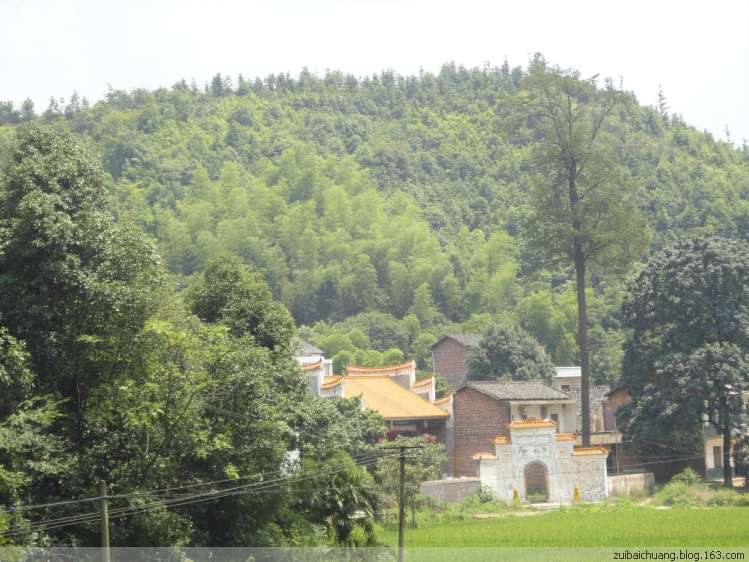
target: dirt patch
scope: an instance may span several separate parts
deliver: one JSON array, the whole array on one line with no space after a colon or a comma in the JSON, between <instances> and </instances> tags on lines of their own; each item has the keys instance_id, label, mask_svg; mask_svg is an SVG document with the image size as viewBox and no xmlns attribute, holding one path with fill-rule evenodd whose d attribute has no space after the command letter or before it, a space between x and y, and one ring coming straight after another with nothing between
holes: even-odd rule
<instances>
[{"instance_id":1,"label":"dirt patch","mask_svg":"<svg viewBox=\"0 0 749 562\"><path fill-rule=\"evenodd\" d=\"M522 517L540 515L546 512L542 511L538 510L540 511L525 511L513 513L511 514L515 516Z\"/></svg>"},{"instance_id":2,"label":"dirt patch","mask_svg":"<svg viewBox=\"0 0 749 562\"><path fill-rule=\"evenodd\" d=\"M543 513L542 511L520 511L518 512L496 513L477 514L473 514L470 518L477 519L496 519L513 515L511 516L523 517L539 515Z\"/></svg>"}]
</instances>

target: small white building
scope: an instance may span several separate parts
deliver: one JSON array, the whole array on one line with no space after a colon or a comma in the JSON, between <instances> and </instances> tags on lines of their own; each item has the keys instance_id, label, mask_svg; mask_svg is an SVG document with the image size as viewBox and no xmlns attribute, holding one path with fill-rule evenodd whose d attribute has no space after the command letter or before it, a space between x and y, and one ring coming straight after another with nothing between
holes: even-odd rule
<instances>
[{"instance_id":1,"label":"small white building","mask_svg":"<svg viewBox=\"0 0 749 562\"><path fill-rule=\"evenodd\" d=\"M572 389L581 389L581 366L567 366L565 367L555 367L556 373L556 378L553 385L555 388L564 392L568 392Z\"/></svg>"},{"instance_id":2,"label":"small white building","mask_svg":"<svg viewBox=\"0 0 749 562\"><path fill-rule=\"evenodd\" d=\"M510 437L500 436L493 441L495 452L479 452L472 457L477 463L477 472L482 484L492 488L499 498L505 501L528 501L569 503L576 500L593 502L603 500L608 494L606 459L609 452L601 446L582 448L574 448L575 436L570 433L557 433L557 425L553 420L527 419L509 423Z\"/></svg>"},{"instance_id":3,"label":"small white building","mask_svg":"<svg viewBox=\"0 0 749 562\"><path fill-rule=\"evenodd\" d=\"M301 369L307 374L309 381L309 391L311 394L320 395L322 387L325 382L325 377L332 377L332 360L324 358L324 352L311 344L299 338L295 338L292 342L293 354L299 364Z\"/></svg>"}]
</instances>

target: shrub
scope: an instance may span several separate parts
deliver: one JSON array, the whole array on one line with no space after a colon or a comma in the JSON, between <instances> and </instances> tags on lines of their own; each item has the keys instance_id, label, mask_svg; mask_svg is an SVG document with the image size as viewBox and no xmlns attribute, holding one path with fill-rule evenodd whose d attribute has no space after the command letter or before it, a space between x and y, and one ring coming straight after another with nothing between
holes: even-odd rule
<instances>
[{"instance_id":1,"label":"shrub","mask_svg":"<svg viewBox=\"0 0 749 562\"><path fill-rule=\"evenodd\" d=\"M477 494L481 503L486 503L494 501L496 498L496 494L493 488L489 486L482 484L480 492Z\"/></svg>"},{"instance_id":2,"label":"shrub","mask_svg":"<svg viewBox=\"0 0 749 562\"><path fill-rule=\"evenodd\" d=\"M716 490L707 500L707 506L732 506L736 505L740 495L738 492L728 489Z\"/></svg>"},{"instance_id":3,"label":"shrub","mask_svg":"<svg viewBox=\"0 0 749 562\"><path fill-rule=\"evenodd\" d=\"M623 496L615 498L613 504L618 508L628 509L636 507L632 500L631 496Z\"/></svg>"},{"instance_id":4,"label":"shrub","mask_svg":"<svg viewBox=\"0 0 749 562\"><path fill-rule=\"evenodd\" d=\"M672 482L667 485L654 496L654 501L657 505L661 505L675 507L687 507L705 505L709 493L706 487L702 486L690 486L682 482Z\"/></svg>"},{"instance_id":5,"label":"shrub","mask_svg":"<svg viewBox=\"0 0 749 562\"><path fill-rule=\"evenodd\" d=\"M671 480L671 482L678 483L682 483L688 486L693 486L698 485L702 483L702 479L700 475L695 471L691 468L686 468L684 471L674 476Z\"/></svg>"},{"instance_id":6,"label":"shrub","mask_svg":"<svg viewBox=\"0 0 749 562\"><path fill-rule=\"evenodd\" d=\"M742 507L749 507L749 494L745 493L739 493L735 499L734 505Z\"/></svg>"}]
</instances>

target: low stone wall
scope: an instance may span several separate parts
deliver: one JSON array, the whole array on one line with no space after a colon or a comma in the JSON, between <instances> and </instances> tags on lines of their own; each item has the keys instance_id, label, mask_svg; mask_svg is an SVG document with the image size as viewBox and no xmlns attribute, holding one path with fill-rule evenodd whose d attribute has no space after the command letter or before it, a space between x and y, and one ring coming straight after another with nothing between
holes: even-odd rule
<instances>
[{"instance_id":1,"label":"low stone wall","mask_svg":"<svg viewBox=\"0 0 749 562\"><path fill-rule=\"evenodd\" d=\"M609 495L607 489L606 458L605 454L599 454L573 457L574 463L574 482L578 489L580 500L586 502L596 502L601 501Z\"/></svg>"},{"instance_id":2,"label":"low stone wall","mask_svg":"<svg viewBox=\"0 0 749 562\"><path fill-rule=\"evenodd\" d=\"M421 493L422 497L430 497L439 502L456 503L461 501L472 494L480 492L481 488L481 483L480 478L471 477L431 481L421 483Z\"/></svg>"},{"instance_id":3,"label":"low stone wall","mask_svg":"<svg viewBox=\"0 0 749 562\"><path fill-rule=\"evenodd\" d=\"M628 494L634 490L643 490L655 484L655 478L653 472L644 472L646 473L627 474L616 476L611 476L607 477L609 494Z\"/></svg>"}]
</instances>

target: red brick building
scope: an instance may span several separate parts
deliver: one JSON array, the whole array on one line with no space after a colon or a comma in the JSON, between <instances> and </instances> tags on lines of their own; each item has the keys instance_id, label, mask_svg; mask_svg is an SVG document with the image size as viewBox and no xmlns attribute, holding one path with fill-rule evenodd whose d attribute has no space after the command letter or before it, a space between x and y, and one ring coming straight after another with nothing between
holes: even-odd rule
<instances>
[{"instance_id":1,"label":"red brick building","mask_svg":"<svg viewBox=\"0 0 749 562\"><path fill-rule=\"evenodd\" d=\"M433 372L442 376L456 389L462 387L467 369L466 356L482 339L482 334L448 334L443 337L430 348L433 365Z\"/></svg>"},{"instance_id":2,"label":"red brick building","mask_svg":"<svg viewBox=\"0 0 749 562\"><path fill-rule=\"evenodd\" d=\"M457 391L454 397L454 446L452 457L454 476L476 476L476 463L470 458L478 452L493 450L493 440L499 436L510 436L508 425L513 421L519 421L527 417L555 419L561 432L574 431L575 409L574 400L568 395L537 381L471 381Z\"/></svg>"},{"instance_id":3,"label":"red brick building","mask_svg":"<svg viewBox=\"0 0 749 562\"><path fill-rule=\"evenodd\" d=\"M623 389L618 387L606 394L606 399L601 403L603 418L603 431L610 432L617 431L616 413L620 407L631 402L631 396Z\"/></svg>"}]
</instances>

